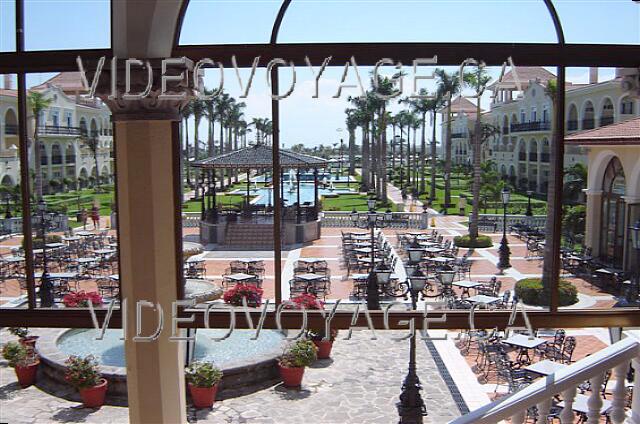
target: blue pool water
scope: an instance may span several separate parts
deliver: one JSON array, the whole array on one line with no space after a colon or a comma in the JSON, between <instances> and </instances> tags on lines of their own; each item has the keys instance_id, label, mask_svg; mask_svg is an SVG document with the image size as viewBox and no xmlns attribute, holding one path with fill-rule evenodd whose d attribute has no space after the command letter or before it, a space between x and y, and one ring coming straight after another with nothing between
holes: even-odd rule
<instances>
[{"instance_id":1,"label":"blue pool water","mask_svg":"<svg viewBox=\"0 0 640 424\"><path fill-rule=\"evenodd\" d=\"M255 200L254 204L259 205L273 205L273 188L264 188L250 189L250 195L255 196L260 196ZM314 198L314 183L300 183L300 200L301 204L308 202L313 206ZM284 193L283 197L287 205L291 205L297 202L296 184L292 184L284 183ZM347 194L353 193L356 191L343 188L333 190L329 189L319 188L319 196ZM237 190L233 193L240 194L244 194L247 192L243 190Z\"/></svg>"},{"instance_id":2,"label":"blue pool water","mask_svg":"<svg viewBox=\"0 0 640 424\"><path fill-rule=\"evenodd\" d=\"M329 181L333 181L334 183L341 182L345 183L349 181L346 170L343 175L339 176L335 173L323 172L318 172L318 181L322 182L325 178ZM313 172L306 172L300 174L300 181L309 182L314 182L314 177ZM266 181L271 182L271 177L266 178L268 177L263 174L251 178L251 182L256 182L261 183ZM288 182L291 177L295 182L295 174L284 172L282 180ZM353 180L350 182L354 182Z\"/></svg>"},{"instance_id":3,"label":"blue pool water","mask_svg":"<svg viewBox=\"0 0 640 424\"><path fill-rule=\"evenodd\" d=\"M221 337L228 331L221 329L198 329L197 332L194 359L214 362L219 367L224 368L227 364L250 360L263 353L278 350L282 343L284 337L280 332L272 330L262 330L257 340L250 340L256 331L246 330L234 330L228 338L219 342L212 341L209 337ZM95 340L95 337L99 334L97 330L72 329L65 333L58 339L57 346L59 350L68 355L74 355L85 356L91 354L96 356L101 364L109 366L125 367L124 343L121 339L123 330L110 329L106 331L103 340Z\"/></svg>"}]
</instances>

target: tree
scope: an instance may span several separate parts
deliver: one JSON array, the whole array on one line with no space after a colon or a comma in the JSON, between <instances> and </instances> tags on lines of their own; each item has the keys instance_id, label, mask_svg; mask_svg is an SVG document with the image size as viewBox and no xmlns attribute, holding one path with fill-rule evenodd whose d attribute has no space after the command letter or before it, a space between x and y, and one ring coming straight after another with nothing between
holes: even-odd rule
<instances>
[{"instance_id":1,"label":"tree","mask_svg":"<svg viewBox=\"0 0 640 424\"><path fill-rule=\"evenodd\" d=\"M98 161L99 145L99 141L98 137L88 134L81 137L80 140L83 145L89 149L93 157L96 171L96 177L95 179L98 192L100 189L100 182L99 175L100 177Z\"/></svg>"},{"instance_id":2,"label":"tree","mask_svg":"<svg viewBox=\"0 0 640 424\"><path fill-rule=\"evenodd\" d=\"M39 136L39 130L41 126L41 120L44 110L50 106L53 100L45 98L43 94L39 92L32 91L28 93L27 100L28 106L34 116L35 124L33 139L34 140L35 176L36 200L38 201L42 199L43 189L41 163L41 142Z\"/></svg>"},{"instance_id":3,"label":"tree","mask_svg":"<svg viewBox=\"0 0 640 424\"><path fill-rule=\"evenodd\" d=\"M355 132L358 126L357 112L353 109L349 108L345 110L346 118L345 122L349 135L348 147L349 167L349 176L355 175L355 158L356 140Z\"/></svg>"},{"instance_id":4,"label":"tree","mask_svg":"<svg viewBox=\"0 0 640 424\"><path fill-rule=\"evenodd\" d=\"M192 116L193 110L190 102L183 107L182 112L183 121L182 125L184 129L184 136L183 161L185 168L187 186L191 186L190 173L189 156L189 143L188 120Z\"/></svg>"},{"instance_id":5,"label":"tree","mask_svg":"<svg viewBox=\"0 0 640 424\"><path fill-rule=\"evenodd\" d=\"M423 88L419 93L423 97L417 98L410 98L408 102L413 111L420 117L421 125L421 134L420 169L420 179L419 190L421 194L426 192L425 170L426 166L426 153L427 149L426 144L426 119L427 113L431 112L435 113L438 107L440 101L437 95L433 96L430 96L427 90ZM432 186L435 186L434 182L435 174L432 177ZM434 144L433 142L432 150L432 154L435 155L433 151ZM435 120L434 122L434 130L435 128Z\"/></svg>"},{"instance_id":6,"label":"tree","mask_svg":"<svg viewBox=\"0 0 640 424\"><path fill-rule=\"evenodd\" d=\"M445 143L444 174L446 175L444 187L444 198L445 208L451 204L451 193L450 178L452 154L451 129L451 113L452 101L455 95L459 93L461 89L460 85L458 72L450 74L443 69L437 68L435 72L438 82L437 91L439 95L446 103L446 134Z\"/></svg>"},{"instance_id":7,"label":"tree","mask_svg":"<svg viewBox=\"0 0 640 424\"><path fill-rule=\"evenodd\" d=\"M477 66L476 71L463 74L464 83L474 89L477 100L475 125L472 138L473 170L472 193L473 203L471 217L469 223L469 233L472 246L478 236L478 223L480 204L481 174L481 155L482 143L500 133L499 128L492 125L482 123L481 107L480 104L481 97L491 79L483 66Z\"/></svg>"},{"instance_id":8,"label":"tree","mask_svg":"<svg viewBox=\"0 0 640 424\"><path fill-rule=\"evenodd\" d=\"M586 187L587 183L587 167L580 163L576 163L565 170L563 190L563 196L567 199L574 203L578 202L582 199L583 191Z\"/></svg>"}]
</instances>

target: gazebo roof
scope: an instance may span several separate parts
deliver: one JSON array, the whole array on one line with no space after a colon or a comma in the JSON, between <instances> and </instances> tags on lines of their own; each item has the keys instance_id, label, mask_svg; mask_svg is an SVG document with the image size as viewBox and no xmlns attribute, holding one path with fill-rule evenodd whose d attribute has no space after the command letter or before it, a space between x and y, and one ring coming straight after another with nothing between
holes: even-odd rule
<instances>
[{"instance_id":1,"label":"gazebo roof","mask_svg":"<svg viewBox=\"0 0 640 424\"><path fill-rule=\"evenodd\" d=\"M261 144L251 146L193 162L191 166L199 168L220 169L224 168L257 169L272 168L272 147ZM328 165L328 161L322 158L280 149L280 163L282 168L304 168L325 167Z\"/></svg>"}]
</instances>

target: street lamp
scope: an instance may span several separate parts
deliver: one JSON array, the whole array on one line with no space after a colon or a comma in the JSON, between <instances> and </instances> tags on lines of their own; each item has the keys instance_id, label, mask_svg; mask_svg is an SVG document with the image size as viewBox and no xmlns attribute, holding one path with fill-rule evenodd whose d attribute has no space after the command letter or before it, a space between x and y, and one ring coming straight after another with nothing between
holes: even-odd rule
<instances>
[{"instance_id":1,"label":"street lamp","mask_svg":"<svg viewBox=\"0 0 640 424\"><path fill-rule=\"evenodd\" d=\"M37 205L37 209L39 214L40 224L40 230L42 241L42 260L43 264L42 269L41 282L39 291L40 301L40 307L52 307L54 304L53 285L49 278L46 242L46 236L47 228L50 223L46 217L47 206L43 199L40 199Z\"/></svg>"},{"instance_id":2,"label":"street lamp","mask_svg":"<svg viewBox=\"0 0 640 424\"><path fill-rule=\"evenodd\" d=\"M507 206L510 200L510 192L507 186L502 190L501 195L503 206L503 237L499 249L499 261L497 266L502 272L506 269L511 267L509 259L510 255L510 251L509 247L506 233L507 223Z\"/></svg>"},{"instance_id":3,"label":"street lamp","mask_svg":"<svg viewBox=\"0 0 640 424\"><path fill-rule=\"evenodd\" d=\"M399 397L400 401L396 404L400 419L399 424L423 424L423 417L427 415L426 406L421 396L420 392L422 388L417 372L416 361L416 338L414 333L410 338L410 352L408 372L403 382L400 396ZM417 302L419 294L423 291L426 285L426 278L411 278L412 272L409 276L403 296L410 292L412 304L412 310L417 310Z\"/></svg>"},{"instance_id":4,"label":"street lamp","mask_svg":"<svg viewBox=\"0 0 640 424\"><path fill-rule=\"evenodd\" d=\"M392 219L392 213L388 209L384 214L375 212L376 199L369 199L367 202L369 209L368 213L360 214L354 209L351 214L352 224L358 228L369 229L371 233L371 264L367 287L367 308L371 310L380 309L378 285L377 276L375 270L375 229L388 227L391 223Z\"/></svg>"},{"instance_id":5,"label":"street lamp","mask_svg":"<svg viewBox=\"0 0 640 424\"><path fill-rule=\"evenodd\" d=\"M531 206L531 198L533 194L533 191L529 190L526 192L528 197L528 202L527 209L525 214L528 218L529 217L533 216L533 214Z\"/></svg>"}]
</instances>

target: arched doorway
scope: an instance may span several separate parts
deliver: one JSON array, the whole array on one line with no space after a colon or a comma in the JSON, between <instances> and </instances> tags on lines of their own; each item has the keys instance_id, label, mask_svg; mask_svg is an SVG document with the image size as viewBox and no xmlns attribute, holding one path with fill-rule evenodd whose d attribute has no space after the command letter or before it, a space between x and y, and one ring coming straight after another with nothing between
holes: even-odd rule
<instances>
[{"instance_id":1,"label":"arched doorway","mask_svg":"<svg viewBox=\"0 0 640 424\"><path fill-rule=\"evenodd\" d=\"M602 259L616 267L622 267L623 262L625 223L625 204L623 199L626 184L624 171L620 161L616 156L610 160L605 171L602 186L602 211L600 247L600 255Z\"/></svg>"}]
</instances>

